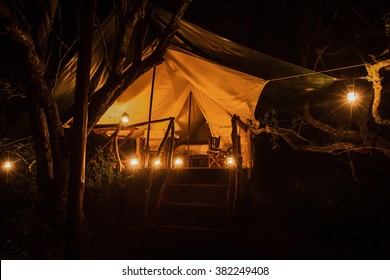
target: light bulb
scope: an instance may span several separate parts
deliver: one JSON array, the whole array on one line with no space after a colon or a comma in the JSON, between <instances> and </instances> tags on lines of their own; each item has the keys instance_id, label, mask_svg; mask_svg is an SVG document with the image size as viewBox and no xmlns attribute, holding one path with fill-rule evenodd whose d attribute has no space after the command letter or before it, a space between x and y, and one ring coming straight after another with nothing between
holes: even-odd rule
<instances>
[{"instance_id":1,"label":"light bulb","mask_svg":"<svg viewBox=\"0 0 390 280\"><path fill-rule=\"evenodd\" d=\"M124 113L121 118L121 122L125 124L128 123L129 123L129 115L126 113Z\"/></svg>"},{"instance_id":2,"label":"light bulb","mask_svg":"<svg viewBox=\"0 0 390 280\"><path fill-rule=\"evenodd\" d=\"M351 104L356 102L358 98L358 96L356 92L352 91L351 91L347 93L347 101Z\"/></svg>"},{"instance_id":3,"label":"light bulb","mask_svg":"<svg viewBox=\"0 0 390 280\"><path fill-rule=\"evenodd\" d=\"M138 166L139 162L137 158L133 158L130 160L130 164L133 168L134 167Z\"/></svg>"},{"instance_id":4,"label":"light bulb","mask_svg":"<svg viewBox=\"0 0 390 280\"><path fill-rule=\"evenodd\" d=\"M12 163L9 161L5 161L3 167L5 168L3 169L10 170L12 167Z\"/></svg>"},{"instance_id":5,"label":"light bulb","mask_svg":"<svg viewBox=\"0 0 390 280\"><path fill-rule=\"evenodd\" d=\"M184 163L182 159L183 158L176 158L174 162L176 168L177 167L182 167Z\"/></svg>"}]
</instances>

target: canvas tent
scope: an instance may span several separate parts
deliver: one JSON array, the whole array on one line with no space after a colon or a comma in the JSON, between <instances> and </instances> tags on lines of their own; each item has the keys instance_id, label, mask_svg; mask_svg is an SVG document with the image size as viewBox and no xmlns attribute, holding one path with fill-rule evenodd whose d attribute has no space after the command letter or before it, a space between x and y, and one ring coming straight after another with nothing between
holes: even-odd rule
<instances>
[{"instance_id":1,"label":"canvas tent","mask_svg":"<svg viewBox=\"0 0 390 280\"><path fill-rule=\"evenodd\" d=\"M178 144L204 144L208 136L221 137L221 146L227 148L232 145L231 135L232 125L231 120L233 115L237 115L244 122L249 119L255 121L254 114L262 92L267 92L266 99L274 102L296 98L297 94L311 92L327 86L333 82L332 78L280 60L255 51L223 38L188 22L182 20L178 32L164 58L164 62L156 67L153 80L153 69L146 73L129 86L98 122L97 129L105 127L104 133L109 137L114 131L123 113L128 113L131 123L148 122L152 82L154 81L151 116L152 120L175 117L175 131ZM107 78L107 61L113 56L112 49L116 31L114 17L111 15L103 24L101 33L97 32L94 37L91 74L91 82L92 92L100 88ZM61 115L65 116L72 106L75 82L77 56L74 56L62 70L53 93ZM167 123L155 123L150 126L151 151L155 149L167 129ZM153 22L155 28L152 32L159 32L166 26L170 18L170 13L158 7L154 15ZM241 146L245 155L244 165L250 165L250 141L247 135L243 135ZM131 138L145 138L148 125L137 126ZM272 82L273 78L297 76L297 78Z\"/></svg>"}]
</instances>

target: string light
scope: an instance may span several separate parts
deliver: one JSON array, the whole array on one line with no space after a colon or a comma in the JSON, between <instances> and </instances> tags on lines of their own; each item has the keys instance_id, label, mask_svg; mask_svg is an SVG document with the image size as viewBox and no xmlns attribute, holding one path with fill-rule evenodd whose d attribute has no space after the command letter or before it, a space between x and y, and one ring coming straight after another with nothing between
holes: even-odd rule
<instances>
[{"instance_id":1,"label":"string light","mask_svg":"<svg viewBox=\"0 0 390 280\"><path fill-rule=\"evenodd\" d=\"M180 158L176 158L174 162L175 167L179 168L183 166L184 163L182 158L178 157Z\"/></svg>"},{"instance_id":2,"label":"string light","mask_svg":"<svg viewBox=\"0 0 390 280\"><path fill-rule=\"evenodd\" d=\"M356 92L348 92L347 94L347 98L348 102L352 104L353 103L357 101L358 97L358 96Z\"/></svg>"},{"instance_id":3,"label":"string light","mask_svg":"<svg viewBox=\"0 0 390 280\"><path fill-rule=\"evenodd\" d=\"M296 75L281 77L268 80L268 82L278 81L283 80L297 78L302 77L319 74L330 72L332 72L344 70L348 69L362 67L366 65L364 64L359 64L355 65L347 66L344 67L336 68L320 71L313 71L308 73L304 73ZM338 79L334 77L328 76L334 79L334 81L335 81L344 80L342 79Z\"/></svg>"},{"instance_id":4,"label":"string light","mask_svg":"<svg viewBox=\"0 0 390 280\"><path fill-rule=\"evenodd\" d=\"M348 102L351 104L355 103L358 99L358 95L355 90L353 85L349 85L351 86L348 86L348 90L347 95L346 97Z\"/></svg>"},{"instance_id":5,"label":"string light","mask_svg":"<svg viewBox=\"0 0 390 280\"><path fill-rule=\"evenodd\" d=\"M226 162L229 167L233 167L235 165L235 161L233 157L228 157L226 160Z\"/></svg>"},{"instance_id":6,"label":"string light","mask_svg":"<svg viewBox=\"0 0 390 280\"><path fill-rule=\"evenodd\" d=\"M12 163L9 161L5 161L3 167L4 169L8 171L9 170L12 168Z\"/></svg>"},{"instance_id":7,"label":"string light","mask_svg":"<svg viewBox=\"0 0 390 280\"><path fill-rule=\"evenodd\" d=\"M158 157L154 162L154 166L157 167L161 166L161 161Z\"/></svg>"},{"instance_id":8,"label":"string light","mask_svg":"<svg viewBox=\"0 0 390 280\"><path fill-rule=\"evenodd\" d=\"M139 163L138 159L137 158L134 158L130 159L130 166L133 167L137 167Z\"/></svg>"}]
</instances>

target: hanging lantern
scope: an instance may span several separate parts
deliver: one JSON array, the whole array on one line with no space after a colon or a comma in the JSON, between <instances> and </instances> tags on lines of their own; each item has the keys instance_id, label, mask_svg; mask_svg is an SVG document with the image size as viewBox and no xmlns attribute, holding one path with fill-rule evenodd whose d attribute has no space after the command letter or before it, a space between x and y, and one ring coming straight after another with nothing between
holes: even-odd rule
<instances>
[{"instance_id":1,"label":"hanging lantern","mask_svg":"<svg viewBox=\"0 0 390 280\"><path fill-rule=\"evenodd\" d=\"M122 124L126 124L129 123L129 115L127 113L123 113L121 118L121 122Z\"/></svg>"},{"instance_id":2,"label":"hanging lantern","mask_svg":"<svg viewBox=\"0 0 390 280\"><path fill-rule=\"evenodd\" d=\"M358 95L355 90L353 85L349 85L351 86L348 86L348 91L346 96L348 103L353 104L358 100Z\"/></svg>"}]
</instances>

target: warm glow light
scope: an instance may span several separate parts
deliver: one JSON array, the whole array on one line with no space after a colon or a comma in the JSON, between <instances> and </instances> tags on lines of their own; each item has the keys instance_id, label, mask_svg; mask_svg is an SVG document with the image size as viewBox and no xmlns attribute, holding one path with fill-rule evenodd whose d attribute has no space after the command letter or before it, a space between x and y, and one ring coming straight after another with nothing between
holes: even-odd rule
<instances>
[{"instance_id":1,"label":"warm glow light","mask_svg":"<svg viewBox=\"0 0 390 280\"><path fill-rule=\"evenodd\" d=\"M3 169L10 170L12 167L12 163L10 161L6 161L3 166L5 168Z\"/></svg>"},{"instance_id":2,"label":"warm glow light","mask_svg":"<svg viewBox=\"0 0 390 280\"><path fill-rule=\"evenodd\" d=\"M159 167L161 165L161 161L159 158L154 161L154 165L155 167Z\"/></svg>"},{"instance_id":3,"label":"warm glow light","mask_svg":"<svg viewBox=\"0 0 390 280\"><path fill-rule=\"evenodd\" d=\"M129 115L126 113L124 113L121 118L121 122L125 124L128 123L129 123Z\"/></svg>"},{"instance_id":4,"label":"warm glow light","mask_svg":"<svg viewBox=\"0 0 390 280\"><path fill-rule=\"evenodd\" d=\"M133 158L130 160L130 164L133 168L134 167L138 166L139 162L137 158Z\"/></svg>"},{"instance_id":5,"label":"warm glow light","mask_svg":"<svg viewBox=\"0 0 390 280\"><path fill-rule=\"evenodd\" d=\"M184 163L182 159L183 158L176 158L174 162L176 168L177 167L182 167Z\"/></svg>"},{"instance_id":6,"label":"warm glow light","mask_svg":"<svg viewBox=\"0 0 390 280\"><path fill-rule=\"evenodd\" d=\"M226 160L227 165L230 167L234 166L235 165L235 161L233 157L228 157Z\"/></svg>"},{"instance_id":7,"label":"warm glow light","mask_svg":"<svg viewBox=\"0 0 390 280\"><path fill-rule=\"evenodd\" d=\"M351 91L347 93L347 98L348 102L352 104L353 103L357 101L358 97L357 93L353 91Z\"/></svg>"}]
</instances>

